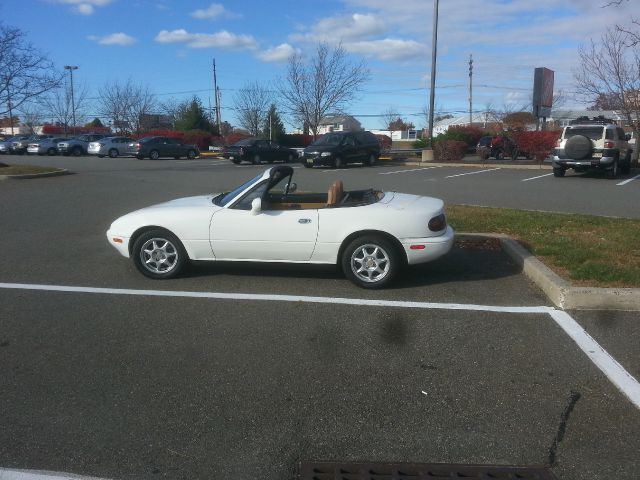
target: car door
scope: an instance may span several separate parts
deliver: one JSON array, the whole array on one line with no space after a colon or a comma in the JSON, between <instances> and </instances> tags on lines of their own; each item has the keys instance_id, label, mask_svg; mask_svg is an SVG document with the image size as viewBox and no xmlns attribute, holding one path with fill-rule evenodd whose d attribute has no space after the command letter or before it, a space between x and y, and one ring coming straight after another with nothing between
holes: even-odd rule
<instances>
[{"instance_id":1,"label":"car door","mask_svg":"<svg viewBox=\"0 0 640 480\"><path fill-rule=\"evenodd\" d=\"M239 260L305 262L311 258L315 245L318 229L318 209L290 210L269 210L268 204L258 215L253 215L251 211L252 200L263 196L266 189L266 181L243 196L241 200L214 213L210 226L210 241L215 258L221 260Z\"/></svg>"},{"instance_id":2,"label":"car door","mask_svg":"<svg viewBox=\"0 0 640 480\"><path fill-rule=\"evenodd\" d=\"M341 149L343 158L346 163L356 162L360 161L358 154L358 149L355 138L350 135L346 135L342 142Z\"/></svg>"}]
</instances>

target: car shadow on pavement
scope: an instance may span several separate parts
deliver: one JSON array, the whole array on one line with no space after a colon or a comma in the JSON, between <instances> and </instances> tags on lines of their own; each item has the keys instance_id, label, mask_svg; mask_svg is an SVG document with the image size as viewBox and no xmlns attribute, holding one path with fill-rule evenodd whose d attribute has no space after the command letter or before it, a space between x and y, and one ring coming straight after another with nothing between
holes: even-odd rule
<instances>
[{"instance_id":1,"label":"car shadow on pavement","mask_svg":"<svg viewBox=\"0 0 640 480\"><path fill-rule=\"evenodd\" d=\"M425 264L408 266L404 268L397 278L387 289L399 289L444 284L454 282L478 281L510 277L521 273L521 268L512 261L501 249L498 242L457 242L448 254L435 261ZM253 262L242 263L234 262L211 263L207 262L195 262L181 276L190 278L226 275L245 277L256 277L276 279L282 278L297 279L326 279L347 281L339 267L334 265L318 265L275 263L269 264Z\"/></svg>"}]
</instances>

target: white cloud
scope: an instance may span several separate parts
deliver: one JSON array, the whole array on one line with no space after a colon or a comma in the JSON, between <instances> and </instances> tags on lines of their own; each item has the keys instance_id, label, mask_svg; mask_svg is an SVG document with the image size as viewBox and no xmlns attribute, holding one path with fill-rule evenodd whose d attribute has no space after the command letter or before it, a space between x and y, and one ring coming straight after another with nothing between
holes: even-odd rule
<instances>
[{"instance_id":1,"label":"white cloud","mask_svg":"<svg viewBox=\"0 0 640 480\"><path fill-rule=\"evenodd\" d=\"M212 34L198 33L190 33L183 29L171 30L173 31L161 30L155 38L155 42L168 44L171 43L184 43L190 48L217 48L240 49L255 49L258 45L254 37L250 35L237 35L224 30Z\"/></svg>"},{"instance_id":2,"label":"white cloud","mask_svg":"<svg viewBox=\"0 0 640 480\"><path fill-rule=\"evenodd\" d=\"M118 32L120 33L115 33L101 37L92 35L87 38L98 43L102 45L106 45L127 46L134 43L138 40L124 33Z\"/></svg>"},{"instance_id":3,"label":"white cloud","mask_svg":"<svg viewBox=\"0 0 640 480\"><path fill-rule=\"evenodd\" d=\"M367 14L353 13L355 14L330 17L322 19L306 33L299 33L291 35L292 39L298 41L309 41L313 42L322 41L351 41L363 39L376 35L380 35L386 31L385 22L377 16L372 14Z\"/></svg>"},{"instance_id":4,"label":"white cloud","mask_svg":"<svg viewBox=\"0 0 640 480\"><path fill-rule=\"evenodd\" d=\"M425 57L427 50L425 45L413 40L405 40L399 39L387 38L385 39L345 43L344 47L347 51L382 60L400 60L413 59Z\"/></svg>"},{"instance_id":5,"label":"white cloud","mask_svg":"<svg viewBox=\"0 0 640 480\"><path fill-rule=\"evenodd\" d=\"M192 12L191 16L195 18L204 20L207 19L214 19L218 17L223 16L226 18L235 18L240 16L225 9L225 8L222 4L212 3L210 6L204 9L198 9Z\"/></svg>"},{"instance_id":6,"label":"white cloud","mask_svg":"<svg viewBox=\"0 0 640 480\"><path fill-rule=\"evenodd\" d=\"M113 2L115 0L53 0L59 4L68 5L72 7L72 11L79 14L88 16L93 14L95 11L95 7L103 7Z\"/></svg>"},{"instance_id":7,"label":"white cloud","mask_svg":"<svg viewBox=\"0 0 640 480\"><path fill-rule=\"evenodd\" d=\"M261 60L267 62L283 62L289 59L289 57L295 53L299 53L300 49L296 49L286 42L277 46L258 53L256 56Z\"/></svg>"}]
</instances>

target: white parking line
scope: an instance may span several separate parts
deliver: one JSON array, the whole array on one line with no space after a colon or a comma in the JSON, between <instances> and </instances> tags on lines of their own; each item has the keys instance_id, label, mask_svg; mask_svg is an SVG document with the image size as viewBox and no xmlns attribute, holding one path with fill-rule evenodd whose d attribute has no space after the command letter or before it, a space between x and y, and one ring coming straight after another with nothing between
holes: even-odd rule
<instances>
[{"instance_id":1,"label":"white parking line","mask_svg":"<svg viewBox=\"0 0 640 480\"><path fill-rule=\"evenodd\" d=\"M334 168L330 168L332 169L323 170L323 173L329 173L333 172L349 170L350 169L344 168L338 169Z\"/></svg>"},{"instance_id":2,"label":"white parking line","mask_svg":"<svg viewBox=\"0 0 640 480\"><path fill-rule=\"evenodd\" d=\"M417 171L433 169L438 168L440 168L436 166L431 166L433 167L429 167L410 169L402 170L387 172L382 172L378 174L385 175L395 174L413 172Z\"/></svg>"},{"instance_id":3,"label":"white parking line","mask_svg":"<svg viewBox=\"0 0 640 480\"><path fill-rule=\"evenodd\" d=\"M605 350L567 313L548 306L534 306L526 307L422 302L323 297L232 293L124 289L34 284L0 283L0 288L5 289L85 293L98 294L167 297L199 298L206 299L241 300L298 302L365 306L428 309L460 310L488 312L530 314L548 314L569 336L587 356L624 395L638 408L640 408L640 383L630 374Z\"/></svg>"},{"instance_id":4,"label":"white parking line","mask_svg":"<svg viewBox=\"0 0 640 480\"><path fill-rule=\"evenodd\" d=\"M0 480L107 480L105 479L100 479L96 477L90 477L81 475L35 470L23 470L0 468Z\"/></svg>"},{"instance_id":5,"label":"white parking line","mask_svg":"<svg viewBox=\"0 0 640 480\"><path fill-rule=\"evenodd\" d=\"M637 179L640 179L640 175L638 175L634 177L621 182L615 185L619 186L622 186L627 184Z\"/></svg>"},{"instance_id":6,"label":"white parking line","mask_svg":"<svg viewBox=\"0 0 640 480\"><path fill-rule=\"evenodd\" d=\"M541 178L553 175L553 173L549 173L549 174L540 175L538 176L532 177L525 179L521 180L524 182Z\"/></svg>"},{"instance_id":7,"label":"white parking line","mask_svg":"<svg viewBox=\"0 0 640 480\"><path fill-rule=\"evenodd\" d=\"M468 175L476 174L493 171L498 170L500 170L500 168L492 168L494 169L489 169L478 171L471 172L460 174L452 175L444 177L446 178L451 178Z\"/></svg>"}]
</instances>

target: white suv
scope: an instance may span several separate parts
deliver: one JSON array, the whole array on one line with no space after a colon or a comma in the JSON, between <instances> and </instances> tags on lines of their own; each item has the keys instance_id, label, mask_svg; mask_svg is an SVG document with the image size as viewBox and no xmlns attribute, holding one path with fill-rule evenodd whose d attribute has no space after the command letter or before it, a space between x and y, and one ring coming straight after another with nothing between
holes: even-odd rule
<instances>
[{"instance_id":1,"label":"white suv","mask_svg":"<svg viewBox=\"0 0 640 480\"><path fill-rule=\"evenodd\" d=\"M608 178L616 178L619 173L628 174L631 166L631 156L632 150L627 141L629 137L622 128L614 124L609 120L602 117L593 118L581 117L563 129L562 135L556 145L553 158L553 172L555 177L563 177L568 168L573 168L577 173L592 169L604 170Z\"/></svg>"}]
</instances>

